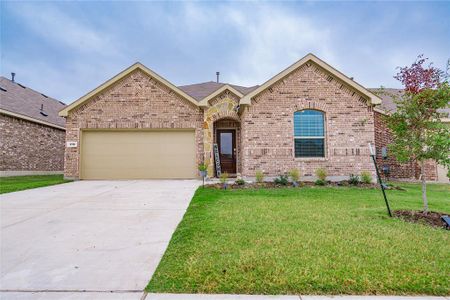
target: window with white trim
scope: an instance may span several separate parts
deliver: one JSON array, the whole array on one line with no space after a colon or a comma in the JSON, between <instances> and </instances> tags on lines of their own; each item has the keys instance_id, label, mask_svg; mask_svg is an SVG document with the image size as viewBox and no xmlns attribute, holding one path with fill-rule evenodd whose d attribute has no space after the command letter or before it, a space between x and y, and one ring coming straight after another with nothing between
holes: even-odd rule
<instances>
[{"instance_id":1,"label":"window with white trim","mask_svg":"<svg viewBox=\"0 0 450 300\"><path fill-rule=\"evenodd\" d=\"M295 157L325 157L325 144L324 113L316 110L302 110L294 113L294 141Z\"/></svg>"}]
</instances>

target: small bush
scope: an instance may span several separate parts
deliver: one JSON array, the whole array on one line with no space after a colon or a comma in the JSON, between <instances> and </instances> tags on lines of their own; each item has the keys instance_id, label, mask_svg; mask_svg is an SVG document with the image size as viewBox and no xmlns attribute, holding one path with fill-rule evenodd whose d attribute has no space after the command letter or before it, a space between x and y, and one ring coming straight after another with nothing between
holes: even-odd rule
<instances>
[{"instance_id":1,"label":"small bush","mask_svg":"<svg viewBox=\"0 0 450 300\"><path fill-rule=\"evenodd\" d=\"M264 179L264 175L262 171L258 170L255 174L257 184L258 183L262 183Z\"/></svg>"},{"instance_id":2,"label":"small bush","mask_svg":"<svg viewBox=\"0 0 450 300\"><path fill-rule=\"evenodd\" d=\"M327 173L326 169L320 168L316 170L315 173L318 179L324 182L326 181Z\"/></svg>"},{"instance_id":3,"label":"small bush","mask_svg":"<svg viewBox=\"0 0 450 300\"><path fill-rule=\"evenodd\" d=\"M356 185L358 185L360 183L360 179L358 175L350 174L349 179L349 184Z\"/></svg>"},{"instance_id":4,"label":"small bush","mask_svg":"<svg viewBox=\"0 0 450 300\"><path fill-rule=\"evenodd\" d=\"M361 171L361 181L366 184L368 184L372 183L372 177L371 173L367 171L363 171L362 173Z\"/></svg>"},{"instance_id":5,"label":"small bush","mask_svg":"<svg viewBox=\"0 0 450 300\"><path fill-rule=\"evenodd\" d=\"M289 175L293 182L298 182L300 177L300 173L298 169L292 169L289 171Z\"/></svg>"},{"instance_id":6,"label":"small bush","mask_svg":"<svg viewBox=\"0 0 450 300\"><path fill-rule=\"evenodd\" d=\"M320 186L324 186L326 182L325 181L325 180L318 179L315 181L315 185Z\"/></svg>"},{"instance_id":7,"label":"small bush","mask_svg":"<svg viewBox=\"0 0 450 300\"><path fill-rule=\"evenodd\" d=\"M238 185L242 185L241 186L245 184L245 180L244 180L241 178L237 179L236 179L235 183Z\"/></svg>"},{"instance_id":8,"label":"small bush","mask_svg":"<svg viewBox=\"0 0 450 300\"><path fill-rule=\"evenodd\" d=\"M277 184L285 186L289 183L288 176L286 175L280 175L280 176L274 179L274 183Z\"/></svg>"},{"instance_id":9,"label":"small bush","mask_svg":"<svg viewBox=\"0 0 450 300\"><path fill-rule=\"evenodd\" d=\"M223 173L222 172L219 178L221 183L224 184L227 182L228 177L228 173L226 172Z\"/></svg>"}]
</instances>

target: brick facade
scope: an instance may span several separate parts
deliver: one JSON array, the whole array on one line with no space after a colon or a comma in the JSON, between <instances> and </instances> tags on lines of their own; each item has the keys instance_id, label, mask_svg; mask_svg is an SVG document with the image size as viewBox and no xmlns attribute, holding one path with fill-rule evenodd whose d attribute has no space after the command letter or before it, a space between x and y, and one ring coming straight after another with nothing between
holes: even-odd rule
<instances>
[{"instance_id":1,"label":"brick facade","mask_svg":"<svg viewBox=\"0 0 450 300\"><path fill-rule=\"evenodd\" d=\"M195 129L195 135L197 147L197 163L203 162L203 113L201 109L178 95L168 88L140 70L136 70L72 111L68 115L66 123L66 140L79 142L76 148L66 148L65 159L65 177L79 178L80 137L83 129Z\"/></svg>"},{"instance_id":2,"label":"brick facade","mask_svg":"<svg viewBox=\"0 0 450 300\"><path fill-rule=\"evenodd\" d=\"M379 153L382 146L389 143L390 138L378 113L374 111L367 97L328 72L316 63L311 61L302 65L253 98L251 105L239 105L240 97L227 89L205 104L197 105L185 99L141 69L136 69L78 106L69 111L66 122L66 141L75 141L79 144L74 148L66 148L65 159L65 177L79 178L80 156L80 140L83 130L104 129L130 130L151 129L195 129L195 136L197 147L197 163L206 163L209 176L214 176L213 145L216 141L216 130L222 128L232 128L236 130L237 164L237 173L241 173L243 177L254 177L257 170L262 170L268 177L277 176L295 168L299 169L303 178L313 177L318 168L325 168L330 179L339 180L345 179L351 174L359 174L364 171L369 171L375 178L375 170L369 154L368 143L375 144ZM294 135L293 122L294 112L306 109L316 109L325 113L325 158L294 158ZM388 161L379 161L381 165L389 162L393 176L409 178L418 176L417 169L407 164L402 166L389 157ZM436 176L436 167L427 163L429 181Z\"/></svg>"},{"instance_id":3,"label":"brick facade","mask_svg":"<svg viewBox=\"0 0 450 300\"><path fill-rule=\"evenodd\" d=\"M0 114L0 171L9 172L32 172L37 173L41 172L62 171L64 166L64 150L65 130L55 128L2 114Z\"/></svg>"},{"instance_id":4,"label":"brick facade","mask_svg":"<svg viewBox=\"0 0 450 300\"><path fill-rule=\"evenodd\" d=\"M390 171L389 178L413 180L419 179L420 173L420 167L416 162L400 163L387 150L387 159L382 159L382 147L387 147L392 141L392 136L387 127L386 123L383 119L383 115L378 112L374 112L375 130L375 136L377 155L377 162L381 169L384 166L388 166ZM425 163L425 174L426 180L433 181L437 180L437 166L435 162L430 160Z\"/></svg>"},{"instance_id":5,"label":"brick facade","mask_svg":"<svg viewBox=\"0 0 450 300\"><path fill-rule=\"evenodd\" d=\"M368 143L375 144L373 109L365 103L367 99L347 86L336 78L331 76L317 65L310 63L302 66L264 91L254 99L253 103L245 109L241 117L242 139L243 144L242 167L244 176L254 176L257 170L261 170L268 176L277 176L286 172L293 168L298 168L303 176L314 176L316 168L325 168L331 178L342 179L352 174L358 174L363 171L369 171L375 176L374 167L370 159L368 148ZM294 158L293 117L295 112L304 109L316 109L325 112L325 158Z\"/></svg>"}]
</instances>

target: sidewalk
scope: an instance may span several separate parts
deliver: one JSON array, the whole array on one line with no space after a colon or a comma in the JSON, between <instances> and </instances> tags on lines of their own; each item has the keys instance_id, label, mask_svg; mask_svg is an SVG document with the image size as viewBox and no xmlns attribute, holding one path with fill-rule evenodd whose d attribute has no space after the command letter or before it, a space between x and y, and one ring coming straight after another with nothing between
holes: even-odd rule
<instances>
[{"instance_id":1,"label":"sidewalk","mask_svg":"<svg viewBox=\"0 0 450 300\"><path fill-rule=\"evenodd\" d=\"M141 292L95 292L85 291L41 291L37 292L27 291L2 291L0 294L0 299L17 300L25 299L30 300L89 300L93 299L98 300L235 300L233 299L242 300L392 300L450 300L450 297L418 296L310 296L302 295L298 296L266 295L242 295L200 294L149 294Z\"/></svg>"},{"instance_id":2,"label":"sidewalk","mask_svg":"<svg viewBox=\"0 0 450 300\"><path fill-rule=\"evenodd\" d=\"M273 295L275 296L263 295L222 295L200 294L147 294L145 300L192 300L196 299L203 300L230 300L234 299L241 300L386 300L390 299L395 300L450 300L450 297L417 296L309 296L305 295L295 296L285 295L287 296L281 296Z\"/></svg>"}]
</instances>

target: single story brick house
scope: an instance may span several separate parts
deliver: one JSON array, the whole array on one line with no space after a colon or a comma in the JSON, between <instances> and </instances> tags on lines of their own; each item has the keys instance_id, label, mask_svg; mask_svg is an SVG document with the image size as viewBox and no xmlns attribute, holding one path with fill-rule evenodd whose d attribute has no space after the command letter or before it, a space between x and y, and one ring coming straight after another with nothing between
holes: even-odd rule
<instances>
[{"instance_id":1,"label":"single story brick house","mask_svg":"<svg viewBox=\"0 0 450 300\"><path fill-rule=\"evenodd\" d=\"M47 174L62 174L64 169L65 119L57 114L65 107L64 103L7 78L0 76L0 176L13 176Z\"/></svg>"},{"instance_id":2,"label":"single story brick house","mask_svg":"<svg viewBox=\"0 0 450 300\"><path fill-rule=\"evenodd\" d=\"M325 168L331 180L346 179L349 175L369 171L375 177L375 171L369 155L368 143L377 144L377 126L383 126L377 119L375 108L383 102L381 98L310 53L260 86L247 87L215 82L209 82L177 87L140 63L136 63L60 111L60 116L66 117L65 177L76 179L135 179L158 178L198 178L197 164L205 163L208 167L208 176L213 177L218 169L229 174L240 174L244 177L254 177L256 171L261 170L269 177L277 176L297 167L304 178L313 177L317 168Z\"/></svg>"}]
</instances>

